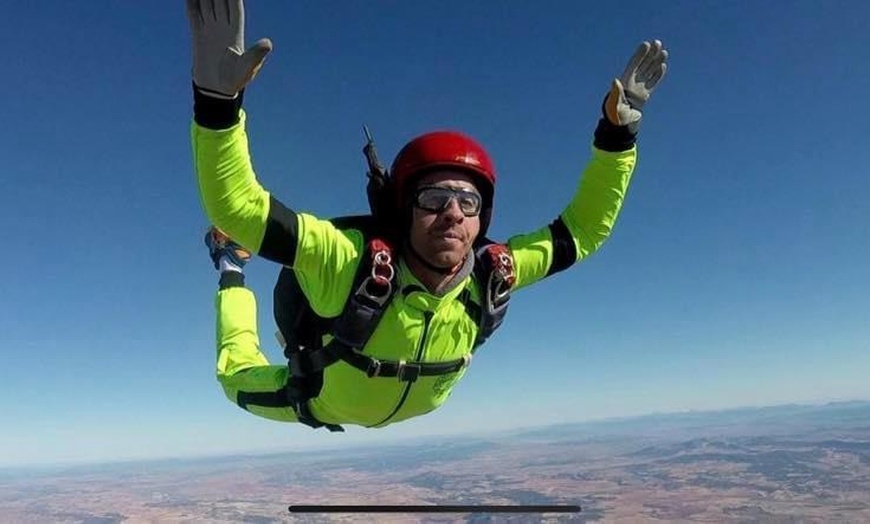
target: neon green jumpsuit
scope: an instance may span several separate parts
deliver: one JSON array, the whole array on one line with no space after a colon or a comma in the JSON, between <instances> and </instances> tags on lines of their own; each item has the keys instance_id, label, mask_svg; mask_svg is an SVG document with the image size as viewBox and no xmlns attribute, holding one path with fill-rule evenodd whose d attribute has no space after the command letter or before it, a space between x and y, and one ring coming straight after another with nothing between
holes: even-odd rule
<instances>
[{"instance_id":1,"label":"neon green jumpsuit","mask_svg":"<svg viewBox=\"0 0 870 524\"><path fill-rule=\"evenodd\" d=\"M191 131L193 154L202 202L209 221L253 253L293 269L314 311L322 317L337 317L347 299L364 244L362 235L354 230L339 231L328 221L287 208L258 183L251 162L245 128L247 118L238 101L209 100L197 95ZM635 135L602 119L597 126L590 159L571 201L553 222L534 231L510 237L507 243L515 261L516 291L564 269L595 252L609 236L622 205L636 162ZM470 353L478 327L457 297L467 288L473 301L479 301L478 287L470 275L442 296L430 295L401 261L398 267L399 289L363 352L381 360L437 362L456 360ZM384 377L372 377L340 360L324 370L321 393L308 403L312 414L323 423L381 427L430 412L443 404L466 369L447 375L419 378L412 383ZM237 404L240 392L272 392L283 388L289 376L287 365L271 365L260 350L255 295L242 285L223 287L217 292L217 378L229 400ZM292 408L245 404L243 408L256 415L279 421L293 422L299 420Z\"/></svg>"}]
</instances>

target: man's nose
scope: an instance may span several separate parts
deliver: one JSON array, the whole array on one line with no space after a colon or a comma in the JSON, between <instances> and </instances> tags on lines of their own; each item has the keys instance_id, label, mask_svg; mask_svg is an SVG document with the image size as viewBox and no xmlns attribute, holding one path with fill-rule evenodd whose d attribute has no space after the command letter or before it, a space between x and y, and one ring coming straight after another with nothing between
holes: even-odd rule
<instances>
[{"instance_id":1,"label":"man's nose","mask_svg":"<svg viewBox=\"0 0 870 524\"><path fill-rule=\"evenodd\" d=\"M448 202L442 212L443 215L450 218L454 221L458 221L465 217L461 209L458 198L456 196L452 196Z\"/></svg>"}]
</instances>

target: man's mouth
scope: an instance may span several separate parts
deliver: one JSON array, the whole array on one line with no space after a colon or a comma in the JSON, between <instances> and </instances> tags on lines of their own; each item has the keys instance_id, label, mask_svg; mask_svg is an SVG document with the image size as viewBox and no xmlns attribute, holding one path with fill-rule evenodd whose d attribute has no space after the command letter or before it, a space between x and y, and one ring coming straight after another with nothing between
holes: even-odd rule
<instances>
[{"instance_id":1,"label":"man's mouth","mask_svg":"<svg viewBox=\"0 0 870 524\"><path fill-rule=\"evenodd\" d=\"M462 240L461 235L457 233L448 231L444 231L446 232L441 232L436 234L436 238L455 240Z\"/></svg>"}]
</instances>

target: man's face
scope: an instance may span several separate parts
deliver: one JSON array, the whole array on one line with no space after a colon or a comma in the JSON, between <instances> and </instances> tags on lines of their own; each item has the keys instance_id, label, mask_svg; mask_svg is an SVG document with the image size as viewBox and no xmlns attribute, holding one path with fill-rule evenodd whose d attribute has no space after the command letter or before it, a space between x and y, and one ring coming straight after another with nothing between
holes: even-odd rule
<instances>
[{"instance_id":1,"label":"man's face","mask_svg":"<svg viewBox=\"0 0 870 524\"><path fill-rule=\"evenodd\" d=\"M480 220L479 213L467 216L475 201L480 202L480 195L473 183L473 178L465 173L452 171L437 171L425 175L418 182L413 194L414 200L410 237L413 249L429 263L437 267L448 269L461 263L469 251L480 230ZM459 195L454 195L442 210L421 209L418 204L422 203L428 207L437 207L430 204L443 200L448 193L437 189L429 191L418 200L416 197L423 188L443 188L460 191Z\"/></svg>"}]
</instances>

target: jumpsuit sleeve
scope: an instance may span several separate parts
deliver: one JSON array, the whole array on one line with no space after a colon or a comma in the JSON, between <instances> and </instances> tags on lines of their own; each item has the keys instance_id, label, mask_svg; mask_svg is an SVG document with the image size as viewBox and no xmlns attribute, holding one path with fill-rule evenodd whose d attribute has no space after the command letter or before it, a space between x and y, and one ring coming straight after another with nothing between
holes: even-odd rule
<instances>
[{"instance_id":1,"label":"jumpsuit sleeve","mask_svg":"<svg viewBox=\"0 0 870 524\"><path fill-rule=\"evenodd\" d=\"M194 120L191 126L191 138L195 168L200 197L209 221L251 252L294 270L303 290L316 312L324 316L334 316L339 313L348 294L363 245L363 237L357 231L340 231L328 220L324 220L307 213L298 213L287 207L264 188L257 180L251 159L246 131L246 114L241 107L242 95L233 100L210 98L194 90Z\"/></svg>"},{"instance_id":2,"label":"jumpsuit sleeve","mask_svg":"<svg viewBox=\"0 0 870 524\"><path fill-rule=\"evenodd\" d=\"M507 242L515 261L516 280L515 289L525 287L566 269L597 251L611 234L621 209L636 165L637 149L634 136L624 127L613 126L603 117L599 122L595 134L595 140L591 148L591 157L584 170L570 202L550 224L530 233L512 236Z\"/></svg>"},{"instance_id":3,"label":"jumpsuit sleeve","mask_svg":"<svg viewBox=\"0 0 870 524\"><path fill-rule=\"evenodd\" d=\"M260 342L257 329L257 305L254 293L244 286L244 274L228 272L222 275L220 288L215 298L217 354L216 371L217 379L227 397L231 402L256 415L277 421L294 422L297 418L293 409L286 406L251 405L242 401L245 395L260 393L276 393L287 383L289 373L286 365L271 365L260 349Z\"/></svg>"},{"instance_id":4,"label":"jumpsuit sleeve","mask_svg":"<svg viewBox=\"0 0 870 524\"><path fill-rule=\"evenodd\" d=\"M201 201L208 220L245 248L262 257L286 266L293 266L298 239L298 215L271 195L257 180L250 156L245 126L247 117L241 106L242 93L235 100L221 100L208 97L194 90L194 118L190 130L194 164Z\"/></svg>"}]
</instances>

